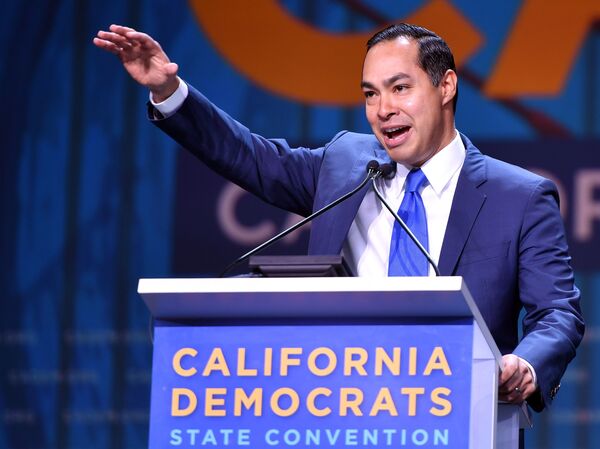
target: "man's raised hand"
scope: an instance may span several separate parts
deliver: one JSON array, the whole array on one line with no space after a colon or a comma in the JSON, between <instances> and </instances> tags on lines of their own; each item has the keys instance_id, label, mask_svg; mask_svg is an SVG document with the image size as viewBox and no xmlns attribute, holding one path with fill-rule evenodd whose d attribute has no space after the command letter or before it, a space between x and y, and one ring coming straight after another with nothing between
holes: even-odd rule
<instances>
[{"instance_id":1,"label":"man's raised hand","mask_svg":"<svg viewBox=\"0 0 600 449\"><path fill-rule=\"evenodd\" d=\"M133 79L150 90L154 101L161 102L170 96L179 87L179 81L177 77L178 66L170 60L157 41L148 35L127 27L113 24L109 27L109 31L99 31L93 41L95 45L118 56L126 70Z\"/></svg>"}]
</instances>

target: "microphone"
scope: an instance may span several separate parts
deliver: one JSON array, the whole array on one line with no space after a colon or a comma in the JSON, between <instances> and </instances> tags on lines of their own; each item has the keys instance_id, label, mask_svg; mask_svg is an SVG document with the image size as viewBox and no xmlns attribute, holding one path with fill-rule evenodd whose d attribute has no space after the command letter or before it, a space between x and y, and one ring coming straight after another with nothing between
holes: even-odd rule
<instances>
[{"instance_id":1,"label":"microphone","mask_svg":"<svg viewBox=\"0 0 600 449\"><path fill-rule=\"evenodd\" d=\"M221 278L235 266L267 247L271 245L305 224L311 221L340 203L351 197L363 188L367 184L369 180L382 176L382 167L389 164L382 164L381 166L377 160L370 160L366 167L367 175L357 187L333 201L317 211L263 243L241 256L232 262L217 276Z\"/></svg>"},{"instance_id":2,"label":"microphone","mask_svg":"<svg viewBox=\"0 0 600 449\"><path fill-rule=\"evenodd\" d=\"M394 163L385 163L380 165L377 169L379 173L379 177L386 179L392 178L395 174L396 170L396 164Z\"/></svg>"},{"instance_id":3,"label":"microphone","mask_svg":"<svg viewBox=\"0 0 600 449\"><path fill-rule=\"evenodd\" d=\"M433 269L437 277L441 275L437 266L430 255L408 227L397 213L397 212L392 209L379 190L375 181L379 177L386 178L395 173L396 169L396 165L393 163L387 163L378 166L376 175L371 178L373 187L375 194L393 216L395 220L396 220L425 257L433 268Z\"/></svg>"},{"instance_id":4,"label":"microphone","mask_svg":"<svg viewBox=\"0 0 600 449\"><path fill-rule=\"evenodd\" d=\"M375 172L379 171L379 169L380 165L378 161L374 160L370 160L372 161L369 161L366 167L368 173L371 172Z\"/></svg>"}]
</instances>

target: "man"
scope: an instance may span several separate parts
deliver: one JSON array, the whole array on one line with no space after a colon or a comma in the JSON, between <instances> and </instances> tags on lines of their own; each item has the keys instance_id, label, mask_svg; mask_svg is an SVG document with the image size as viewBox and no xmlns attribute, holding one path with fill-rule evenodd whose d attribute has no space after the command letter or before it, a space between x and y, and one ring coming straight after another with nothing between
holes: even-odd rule
<instances>
[{"instance_id":1,"label":"man","mask_svg":"<svg viewBox=\"0 0 600 449\"><path fill-rule=\"evenodd\" d=\"M365 96L366 114L374 135L341 132L321 149L290 148L285 141L264 139L246 129L177 77L177 67L150 36L126 27L111 25L110 31L99 31L94 44L117 55L132 78L150 89L150 117L155 124L219 173L271 203L305 216L355 187L364 176L366 163L374 158L381 163L395 161L398 170L392 180L379 180L384 195L400 212L410 201L413 211L406 218L423 217L415 226L423 230L424 243L444 275L463 275L503 355L499 398L516 404L526 400L538 412L551 403L559 387L559 381L583 336L584 326L559 209L556 188L550 181L511 165L483 156L466 137L455 130L454 119L458 88L453 56L446 43L429 29L400 23L378 33L368 41L361 85ZM359 276L410 274L401 266L406 255L398 249L404 236L370 191L364 191L315 220L311 231L309 254L335 254L343 252ZM519 343L517 333L519 311L524 307L523 338ZM422 267L413 274L427 274Z\"/></svg>"}]
</instances>

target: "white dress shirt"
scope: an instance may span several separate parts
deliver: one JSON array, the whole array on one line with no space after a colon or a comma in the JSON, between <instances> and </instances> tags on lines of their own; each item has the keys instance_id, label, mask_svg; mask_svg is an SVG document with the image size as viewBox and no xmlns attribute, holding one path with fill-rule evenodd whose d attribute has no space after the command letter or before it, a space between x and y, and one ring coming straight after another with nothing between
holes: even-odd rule
<instances>
[{"instance_id":1,"label":"white dress shirt","mask_svg":"<svg viewBox=\"0 0 600 449\"><path fill-rule=\"evenodd\" d=\"M365 196L350 229L344 245L344 256L351 269L359 276L387 277L391 236L394 224L394 218L378 199L371 188ZM429 252L433 260L438 263L452 203L460 171L464 162L466 151L459 134L455 130L455 138L448 144L420 167L429 182L420 191L426 212L428 232L428 242L420 242L424 245L428 244ZM410 169L398 163L395 176L391 180L377 179L378 186L382 194L394 210L398 211L404 195L404 184ZM435 275L434 269L430 266L429 275Z\"/></svg>"}]
</instances>

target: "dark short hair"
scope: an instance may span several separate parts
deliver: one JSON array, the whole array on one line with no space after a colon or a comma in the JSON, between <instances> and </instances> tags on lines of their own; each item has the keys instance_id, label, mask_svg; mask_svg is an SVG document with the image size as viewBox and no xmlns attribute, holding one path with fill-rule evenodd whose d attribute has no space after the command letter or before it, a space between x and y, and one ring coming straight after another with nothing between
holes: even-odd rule
<instances>
[{"instance_id":1,"label":"dark short hair","mask_svg":"<svg viewBox=\"0 0 600 449\"><path fill-rule=\"evenodd\" d=\"M417 42L419 51L418 58L418 64L428 75L432 83L435 87L439 86L442 79L447 70L450 69L456 72L455 64L453 55L447 43L439 36L433 32L423 27L404 23L398 23L390 26L374 34L367 42L367 51L380 42L394 40L400 37L404 37ZM453 102L453 108L455 112L458 99L458 85Z\"/></svg>"}]
</instances>

